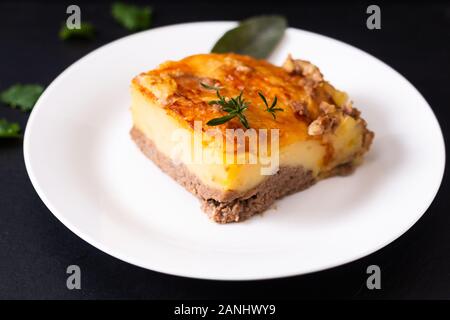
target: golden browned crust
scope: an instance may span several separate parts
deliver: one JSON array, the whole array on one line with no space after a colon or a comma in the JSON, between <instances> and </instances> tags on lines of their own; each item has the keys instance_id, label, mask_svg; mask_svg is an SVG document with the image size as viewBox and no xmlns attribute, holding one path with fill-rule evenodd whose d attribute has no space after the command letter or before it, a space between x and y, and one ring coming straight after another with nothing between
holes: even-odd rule
<instances>
[{"instance_id":1,"label":"golden browned crust","mask_svg":"<svg viewBox=\"0 0 450 320\"><path fill-rule=\"evenodd\" d=\"M158 68L133 78L133 85L145 96L167 111L168 115L176 119L185 126L193 127L195 121L201 121L204 131L211 128L206 125L209 120L227 114L217 105L211 105L207 102L216 99L215 92L204 88L201 83L221 87L221 95L228 97L238 96L242 89L244 98L251 106L244 112L252 129L279 129L279 144L281 148L293 142L305 140L320 140L323 145L330 144L327 138L345 117L360 119L360 112L352 106L346 94L336 89L329 83L325 81L319 69L308 61L296 60L289 56L282 68L263 60L258 60L245 55L229 54L200 54L187 57L179 61L170 61L162 64ZM257 92L262 92L270 102L276 96L278 100L277 106L285 110L277 113L276 119L266 111ZM237 118L216 127L224 133L227 128L244 128ZM362 129L367 132L367 141L373 140L373 133L368 130L365 122L361 121ZM329 154L325 157L331 161L334 157L332 146L326 149Z\"/></svg>"}]
</instances>

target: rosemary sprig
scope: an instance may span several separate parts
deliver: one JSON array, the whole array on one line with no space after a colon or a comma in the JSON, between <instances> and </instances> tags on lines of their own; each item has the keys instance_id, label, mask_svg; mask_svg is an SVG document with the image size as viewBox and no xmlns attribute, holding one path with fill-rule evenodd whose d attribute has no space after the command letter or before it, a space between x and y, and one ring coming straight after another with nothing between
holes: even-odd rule
<instances>
[{"instance_id":1,"label":"rosemary sprig","mask_svg":"<svg viewBox=\"0 0 450 320\"><path fill-rule=\"evenodd\" d=\"M222 117L210 119L206 124L210 126L215 126L226 123L232 119L237 117L245 128L248 129L250 128L249 124L244 112L249 106L242 96L244 91L241 91L239 95L233 98L226 98L220 94L220 87L211 86L203 83L199 83L206 89L211 90L215 90L218 98L217 100L213 100L208 102L211 106L215 104L220 105L223 111L228 112L228 114Z\"/></svg>"},{"instance_id":2,"label":"rosemary sprig","mask_svg":"<svg viewBox=\"0 0 450 320\"><path fill-rule=\"evenodd\" d=\"M278 96L275 96L272 103L270 107L269 106L267 101L264 95L260 92L258 92L258 94L263 101L266 107L266 110L264 111L270 112L274 119L276 119L276 115L275 112L278 111L284 111L284 109L280 108L275 108L276 105L278 100L277 97Z\"/></svg>"}]
</instances>

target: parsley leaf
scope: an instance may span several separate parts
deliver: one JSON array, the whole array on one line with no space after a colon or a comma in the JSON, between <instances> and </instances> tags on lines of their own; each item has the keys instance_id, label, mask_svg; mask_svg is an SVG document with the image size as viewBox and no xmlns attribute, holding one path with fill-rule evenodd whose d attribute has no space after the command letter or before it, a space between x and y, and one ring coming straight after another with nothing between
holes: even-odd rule
<instances>
[{"instance_id":1,"label":"parsley leaf","mask_svg":"<svg viewBox=\"0 0 450 320\"><path fill-rule=\"evenodd\" d=\"M151 22L152 8L148 6L141 7L134 5L124 3L120 2L117 2L112 5L112 14L116 21L122 25L122 26L131 31L136 31L145 29L149 28Z\"/></svg>"},{"instance_id":2,"label":"parsley leaf","mask_svg":"<svg viewBox=\"0 0 450 320\"><path fill-rule=\"evenodd\" d=\"M91 23L85 22L80 23L80 28L69 29L66 24L65 25L64 23L59 32L59 35L60 39L64 40L73 39L91 39L93 38L95 33L95 29L93 25Z\"/></svg>"},{"instance_id":3,"label":"parsley leaf","mask_svg":"<svg viewBox=\"0 0 450 320\"><path fill-rule=\"evenodd\" d=\"M0 138L20 137L20 127L18 123L11 123L4 119L0 119Z\"/></svg>"},{"instance_id":4,"label":"parsley leaf","mask_svg":"<svg viewBox=\"0 0 450 320\"><path fill-rule=\"evenodd\" d=\"M0 101L11 106L11 107L15 108L17 107L23 111L30 111L33 107L37 100L44 90L44 88L40 85L34 84L20 85L22 84L17 84L12 86L6 90L0 93Z\"/></svg>"}]
</instances>

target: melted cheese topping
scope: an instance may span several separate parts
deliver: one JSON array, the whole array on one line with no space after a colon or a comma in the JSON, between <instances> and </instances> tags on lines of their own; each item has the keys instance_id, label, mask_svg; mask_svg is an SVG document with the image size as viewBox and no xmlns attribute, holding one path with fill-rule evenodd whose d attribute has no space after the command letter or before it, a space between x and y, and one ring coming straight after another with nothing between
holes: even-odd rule
<instances>
[{"instance_id":1,"label":"melted cheese topping","mask_svg":"<svg viewBox=\"0 0 450 320\"><path fill-rule=\"evenodd\" d=\"M264 61L233 54L203 54L188 57L178 62L166 62L156 69L138 76L132 81L132 105L131 109L134 126L151 139L160 152L173 159L179 144L174 133L181 129L194 134L195 121L201 121L201 132L212 128L206 125L207 120L228 114L207 103L216 99L215 92L201 87L201 82L221 87L220 93L227 97L235 97L243 89L243 96L250 106L245 113L251 128L260 129L279 129L279 166L301 166L317 175L338 165L353 160L362 150L365 125L353 118L342 113L338 115L340 120L338 126L332 133L315 136L308 135L308 126L312 120L298 115L292 105L300 102L307 106L311 118L316 118L320 113L319 106L321 101L337 104L346 99L346 95L325 82L311 90L306 90L302 76L290 74L283 69ZM259 184L266 176L261 174L262 164L239 164L226 161L220 164L194 163L183 158L181 162L206 185L221 190L245 191ZM277 112L276 120L266 110L257 92L262 92L270 102L276 95L278 99L277 107L283 108L284 112ZM217 154L217 144L202 135L203 154ZM228 129L244 128L238 120L234 119L216 128L223 133ZM192 146L192 138L187 143Z\"/></svg>"}]
</instances>

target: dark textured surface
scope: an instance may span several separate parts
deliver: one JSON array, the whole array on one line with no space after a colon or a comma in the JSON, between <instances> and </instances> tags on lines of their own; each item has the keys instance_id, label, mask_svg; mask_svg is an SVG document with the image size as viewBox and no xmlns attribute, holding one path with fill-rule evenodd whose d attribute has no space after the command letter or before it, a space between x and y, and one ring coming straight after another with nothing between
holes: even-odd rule
<instances>
[{"instance_id":1,"label":"dark textured surface","mask_svg":"<svg viewBox=\"0 0 450 320\"><path fill-rule=\"evenodd\" d=\"M399 239L376 253L353 263L329 270L308 275L276 280L249 282L222 282L195 280L170 276L138 268L108 256L77 237L55 218L43 204L30 183L24 166L21 141L0 141L0 298L83 298L241 298L450 298L450 221L447 172L437 197L427 212L416 225ZM356 46L376 56L396 69L412 82L430 103L447 138L449 131L450 39L450 4L445 2L421 4L382 4L382 30L370 31L365 27L365 5L348 2L344 4L284 4L278 1L264 4L204 1L190 4L186 2L152 1L155 10L153 27L182 22L209 20L235 20L262 13L280 13L286 15L291 26L325 34ZM57 32L65 17L65 7L71 3L49 2L42 4L30 2L2 2L0 4L0 90L16 82L35 82L47 85L64 69L83 55L108 42L129 34L111 19L107 2L91 3L77 2L82 8L83 19L93 22L99 31L95 41L63 43L58 39ZM82 269L82 290L66 290L66 266L77 263ZM366 267L371 264L380 265L382 272L382 289L377 291L366 290ZM25 125L28 115L0 106L0 117L16 120Z\"/></svg>"}]
</instances>

